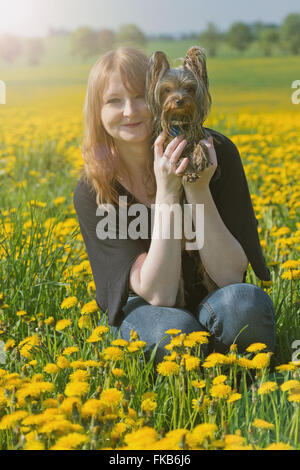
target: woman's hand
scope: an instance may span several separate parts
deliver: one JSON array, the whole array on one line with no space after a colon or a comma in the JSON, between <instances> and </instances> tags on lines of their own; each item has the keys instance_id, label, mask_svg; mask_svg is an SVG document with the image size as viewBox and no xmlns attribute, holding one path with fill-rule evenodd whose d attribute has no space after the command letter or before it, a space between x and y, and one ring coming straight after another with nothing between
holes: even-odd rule
<instances>
[{"instance_id":1,"label":"woman's hand","mask_svg":"<svg viewBox=\"0 0 300 470\"><path fill-rule=\"evenodd\" d=\"M182 176L188 164L188 158L185 158L177 168L176 164L187 142L180 136L175 137L166 147L165 151L163 151L163 145L165 138L163 134L160 134L154 144L154 170L157 186L157 190L160 190L169 194L173 194L177 195L182 185Z\"/></svg>"},{"instance_id":2,"label":"woman's hand","mask_svg":"<svg viewBox=\"0 0 300 470\"><path fill-rule=\"evenodd\" d=\"M191 191L195 190L200 191L198 190L208 189L210 181L216 169L218 164L216 154L213 143L213 139L211 136L206 139L201 140L202 143L207 146L209 154L211 164L206 168L202 172L200 177L193 183L189 182L182 182L185 191Z\"/></svg>"}]
</instances>

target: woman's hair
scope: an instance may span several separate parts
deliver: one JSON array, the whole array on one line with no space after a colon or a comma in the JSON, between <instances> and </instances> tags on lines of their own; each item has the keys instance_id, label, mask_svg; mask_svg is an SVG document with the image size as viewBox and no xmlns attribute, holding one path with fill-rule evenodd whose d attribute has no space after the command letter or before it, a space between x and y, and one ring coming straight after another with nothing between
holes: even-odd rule
<instances>
[{"instance_id":1,"label":"woman's hair","mask_svg":"<svg viewBox=\"0 0 300 470\"><path fill-rule=\"evenodd\" d=\"M105 203L113 204L118 202L118 194L113 185L114 180L121 166L120 158L111 136L107 133L102 124L101 119L101 109L103 104L102 97L112 71L116 71L119 73L124 86L131 92L144 95L145 93L146 76L148 61L147 55L138 50L127 47L121 47L115 50L110 51L98 59L92 68L89 76L85 101L84 106L84 124L85 128L83 140L81 148L84 164L82 175L86 182L91 183L96 192L97 196L96 200L98 205ZM155 182L153 166L153 161L148 161L147 176Z\"/></svg>"}]
</instances>

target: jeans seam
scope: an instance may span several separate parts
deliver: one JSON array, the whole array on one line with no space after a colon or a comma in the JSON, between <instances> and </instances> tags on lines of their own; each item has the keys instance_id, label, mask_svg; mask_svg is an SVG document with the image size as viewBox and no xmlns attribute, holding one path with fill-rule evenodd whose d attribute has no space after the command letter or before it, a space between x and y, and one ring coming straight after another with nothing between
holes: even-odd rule
<instances>
[{"instance_id":1,"label":"jeans seam","mask_svg":"<svg viewBox=\"0 0 300 470\"><path fill-rule=\"evenodd\" d=\"M217 323L217 318L216 314L210 304L205 302L203 305L203 306L209 313L212 318L214 323L213 326L212 331L215 336L217 333L218 326Z\"/></svg>"}]
</instances>

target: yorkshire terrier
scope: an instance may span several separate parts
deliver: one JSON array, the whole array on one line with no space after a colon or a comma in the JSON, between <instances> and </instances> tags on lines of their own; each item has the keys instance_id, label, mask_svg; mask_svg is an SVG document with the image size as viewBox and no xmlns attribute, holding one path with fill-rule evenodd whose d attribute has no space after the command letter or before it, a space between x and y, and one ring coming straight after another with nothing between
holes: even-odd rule
<instances>
[{"instance_id":1,"label":"yorkshire terrier","mask_svg":"<svg viewBox=\"0 0 300 470\"><path fill-rule=\"evenodd\" d=\"M203 124L209 112L211 105L211 99L206 67L206 58L204 49L194 46L188 50L181 66L177 68L171 68L164 52L157 51L150 56L146 79L146 100L153 117L153 142L163 132L165 138L164 145L164 150L170 141L177 135L183 135L187 143L176 166L178 167L183 159L188 157L189 161L182 178L183 182L193 183L200 177L203 170L209 166L210 162L208 149L200 140L209 137L209 133L203 128ZM198 252L189 250L188 254L197 258L198 277L206 288L209 293L219 288L205 271ZM186 293L184 287L183 275L181 277L175 307L186 307ZM185 194L182 190L181 197L182 206L186 201ZM183 235L182 242L182 250L184 250L185 240Z\"/></svg>"}]
</instances>

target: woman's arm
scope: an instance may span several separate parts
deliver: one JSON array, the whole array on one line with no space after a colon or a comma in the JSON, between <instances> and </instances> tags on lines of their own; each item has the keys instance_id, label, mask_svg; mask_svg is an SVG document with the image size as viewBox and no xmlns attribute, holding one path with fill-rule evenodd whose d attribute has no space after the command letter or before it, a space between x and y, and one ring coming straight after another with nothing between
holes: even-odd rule
<instances>
[{"instance_id":1,"label":"woman's arm","mask_svg":"<svg viewBox=\"0 0 300 470\"><path fill-rule=\"evenodd\" d=\"M170 142L163 152L163 144L164 138L161 134L156 140L154 146L154 170L156 178L157 187L151 245L148 252L139 256L133 265L130 274L130 285L133 291L150 303L156 305L172 306L175 302L178 289L181 271L181 239L174 238L173 228L175 215L171 210L172 206L177 205L180 211L180 193L182 185L181 178L189 159L184 159L176 170L176 164L186 144L182 137L177 137Z\"/></svg>"},{"instance_id":2,"label":"woman's arm","mask_svg":"<svg viewBox=\"0 0 300 470\"><path fill-rule=\"evenodd\" d=\"M178 289L181 270L181 240L173 237L171 231L168 238L168 231L173 225L173 213L167 210L174 204L179 204L179 199L178 197L157 193L155 202L157 207L161 204L166 204L166 211L170 213L170 217L160 217L159 210L155 210L154 215L153 234L161 228L163 218L163 228L161 236L152 239L148 253L144 253L139 256L131 268L130 277L130 287L137 294L153 305L157 305L170 306L174 305Z\"/></svg>"},{"instance_id":3,"label":"woman's arm","mask_svg":"<svg viewBox=\"0 0 300 470\"><path fill-rule=\"evenodd\" d=\"M212 165L203 171L203 175L194 183L186 183L184 186L187 202L191 204L204 204L204 245L199 251L200 257L207 272L214 282L220 287L234 283L242 282L244 273L247 269L248 264L248 260L243 249L240 244L227 228L223 222L212 197L209 187L210 180L217 166L217 159L212 140L202 140L207 146L211 157ZM193 209L193 219L194 225L196 228L195 212Z\"/></svg>"}]
</instances>

